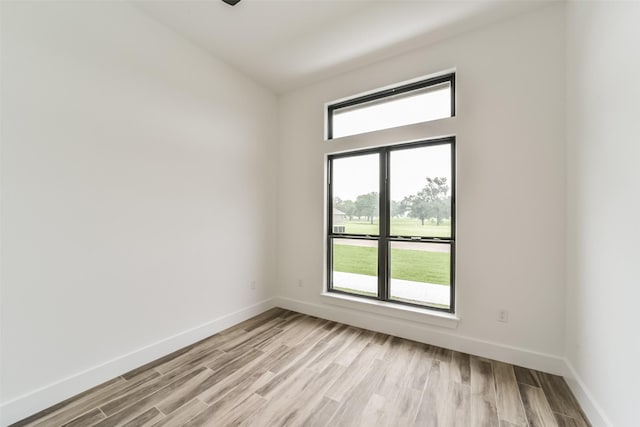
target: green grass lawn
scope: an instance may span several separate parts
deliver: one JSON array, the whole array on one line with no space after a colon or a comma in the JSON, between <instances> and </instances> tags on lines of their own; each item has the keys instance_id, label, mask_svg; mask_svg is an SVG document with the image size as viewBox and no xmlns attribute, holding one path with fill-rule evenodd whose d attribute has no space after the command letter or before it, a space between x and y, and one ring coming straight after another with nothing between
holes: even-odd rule
<instances>
[{"instance_id":1,"label":"green grass lawn","mask_svg":"<svg viewBox=\"0 0 640 427\"><path fill-rule=\"evenodd\" d=\"M450 274L449 263L450 257L449 253L399 249L391 249L391 278L435 284L450 285ZM377 276L377 248L335 244L333 255L334 270L336 271Z\"/></svg>"},{"instance_id":2,"label":"green grass lawn","mask_svg":"<svg viewBox=\"0 0 640 427\"><path fill-rule=\"evenodd\" d=\"M391 235L414 236L445 237L450 237L450 221L446 220L439 226L429 221L425 221L425 225L421 226L421 221L413 218L393 218L391 221ZM345 222L345 233L350 234L378 235L379 231L377 217L372 224L365 220L353 220Z\"/></svg>"}]
</instances>

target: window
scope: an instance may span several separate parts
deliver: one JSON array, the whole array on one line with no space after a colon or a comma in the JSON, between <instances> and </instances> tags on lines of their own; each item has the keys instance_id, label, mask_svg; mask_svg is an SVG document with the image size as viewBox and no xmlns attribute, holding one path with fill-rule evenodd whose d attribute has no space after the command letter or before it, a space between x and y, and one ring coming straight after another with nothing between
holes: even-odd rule
<instances>
[{"instance_id":1,"label":"window","mask_svg":"<svg viewBox=\"0 0 640 427\"><path fill-rule=\"evenodd\" d=\"M328 291L452 312L454 307L455 189L455 138L447 138L332 155L328 159L328 267Z\"/></svg>"},{"instance_id":2,"label":"window","mask_svg":"<svg viewBox=\"0 0 640 427\"><path fill-rule=\"evenodd\" d=\"M327 137L330 139L434 120L455 116L455 74L450 74L380 91L329 105L327 113Z\"/></svg>"}]
</instances>

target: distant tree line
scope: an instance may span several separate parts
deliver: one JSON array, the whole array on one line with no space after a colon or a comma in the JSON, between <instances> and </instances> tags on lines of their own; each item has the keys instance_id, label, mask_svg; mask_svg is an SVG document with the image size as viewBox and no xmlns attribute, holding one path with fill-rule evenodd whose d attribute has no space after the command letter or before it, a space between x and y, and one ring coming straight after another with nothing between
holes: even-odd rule
<instances>
[{"instance_id":1,"label":"distant tree line","mask_svg":"<svg viewBox=\"0 0 640 427\"><path fill-rule=\"evenodd\" d=\"M371 223L373 223L373 218L379 214L379 194L376 192L370 192L370 193L357 196L355 201L349 200L343 200L338 197L334 197L334 207L345 213L349 220L353 219L355 216L360 220L363 216Z\"/></svg>"},{"instance_id":2,"label":"distant tree line","mask_svg":"<svg viewBox=\"0 0 640 427\"><path fill-rule=\"evenodd\" d=\"M437 225L441 224L443 219L449 218L451 214L451 198L449 194L450 187L447 182L447 178L443 177L431 178L427 177L425 186L416 194L405 197L401 202L391 200L390 207L392 217L399 217L406 216L420 220L423 226L426 219L435 218ZM360 219L364 217L372 224L374 217L379 216L379 195L376 191L357 196L355 201L351 200L343 200L338 197L334 197L334 207L345 213L349 220L356 218Z\"/></svg>"}]
</instances>

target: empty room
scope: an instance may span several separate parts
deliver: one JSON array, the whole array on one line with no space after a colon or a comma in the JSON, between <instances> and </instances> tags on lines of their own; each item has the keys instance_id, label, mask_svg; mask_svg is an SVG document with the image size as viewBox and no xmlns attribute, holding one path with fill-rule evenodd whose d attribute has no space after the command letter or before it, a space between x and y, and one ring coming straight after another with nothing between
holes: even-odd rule
<instances>
[{"instance_id":1,"label":"empty room","mask_svg":"<svg viewBox=\"0 0 640 427\"><path fill-rule=\"evenodd\" d=\"M555 426L640 427L640 249L640 50L640 1L378 0L0 0L0 82L0 425L49 427L108 426Z\"/></svg>"}]
</instances>

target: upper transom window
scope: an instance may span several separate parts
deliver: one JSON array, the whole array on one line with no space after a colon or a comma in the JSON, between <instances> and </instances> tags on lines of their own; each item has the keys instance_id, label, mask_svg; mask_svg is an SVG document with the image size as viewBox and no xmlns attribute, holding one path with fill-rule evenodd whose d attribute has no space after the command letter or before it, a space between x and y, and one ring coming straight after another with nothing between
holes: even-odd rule
<instances>
[{"instance_id":1,"label":"upper transom window","mask_svg":"<svg viewBox=\"0 0 640 427\"><path fill-rule=\"evenodd\" d=\"M383 90L328 105L327 135L330 139L434 120L455 116L455 73L445 75Z\"/></svg>"}]
</instances>

